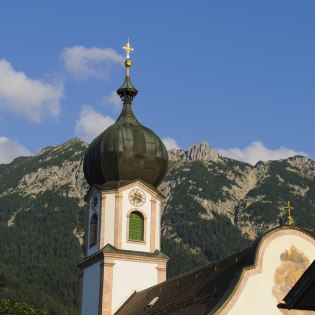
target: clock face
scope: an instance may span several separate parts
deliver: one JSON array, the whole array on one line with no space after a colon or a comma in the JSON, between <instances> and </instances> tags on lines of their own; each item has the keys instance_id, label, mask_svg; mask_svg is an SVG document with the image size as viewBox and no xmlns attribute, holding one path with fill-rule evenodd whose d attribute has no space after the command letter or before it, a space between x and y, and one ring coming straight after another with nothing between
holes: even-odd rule
<instances>
[{"instance_id":1,"label":"clock face","mask_svg":"<svg viewBox=\"0 0 315 315\"><path fill-rule=\"evenodd\" d=\"M142 206L145 202L146 200L145 193L141 190L137 188L133 189L132 189L129 194L129 200L131 204L138 207Z\"/></svg>"}]
</instances>

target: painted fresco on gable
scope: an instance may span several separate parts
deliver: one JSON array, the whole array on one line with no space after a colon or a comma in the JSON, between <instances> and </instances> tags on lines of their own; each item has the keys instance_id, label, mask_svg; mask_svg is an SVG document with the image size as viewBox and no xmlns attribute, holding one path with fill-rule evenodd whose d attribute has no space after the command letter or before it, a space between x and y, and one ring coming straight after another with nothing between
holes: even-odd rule
<instances>
[{"instance_id":1,"label":"painted fresco on gable","mask_svg":"<svg viewBox=\"0 0 315 315\"><path fill-rule=\"evenodd\" d=\"M272 292L275 297L279 303L283 301L283 299L286 295L288 293L310 264L309 260L302 251L297 248L292 244L290 248L280 255L281 265L275 270L274 277L274 286ZM310 313L305 311L291 310L285 310L281 309L281 313L286 315L287 314L293 315L304 314Z\"/></svg>"}]
</instances>

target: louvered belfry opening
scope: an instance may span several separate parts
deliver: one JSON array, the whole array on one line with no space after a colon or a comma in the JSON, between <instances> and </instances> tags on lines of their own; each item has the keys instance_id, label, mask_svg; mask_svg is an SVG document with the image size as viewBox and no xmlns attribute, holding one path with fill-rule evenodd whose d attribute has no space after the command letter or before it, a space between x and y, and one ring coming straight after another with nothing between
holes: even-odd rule
<instances>
[{"instance_id":1,"label":"louvered belfry opening","mask_svg":"<svg viewBox=\"0 0 315 315\"><path fill-rule=\"evenodd\" d=\"M129 240L134 241L143 241L143 240L144 232L143 234L144 226L144 220L143 216L140 212L136 211L135 211L131 213L129 219Z\"/></svg>"},{"instance_id":2,"label":"louvered belfry opening","mask_svg":"<svg viewBox=\"0 0 315 315\"><path fill-rule=\"evenodd\" d=\"M89 241L89 245L90 247L96 245L97 241L97 227L98 219L96 214L95 214L91 217L90 222L90 230Z\"/></svg>"}]
</instances>

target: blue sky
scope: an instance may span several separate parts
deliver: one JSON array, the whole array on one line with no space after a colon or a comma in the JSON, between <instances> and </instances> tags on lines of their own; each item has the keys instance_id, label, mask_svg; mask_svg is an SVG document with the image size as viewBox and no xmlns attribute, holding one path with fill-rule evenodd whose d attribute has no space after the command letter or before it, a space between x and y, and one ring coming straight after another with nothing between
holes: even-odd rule
<instances>
[{"instance_id":1,"label":"blue sky","mask_svg":"<svg viewBox=\"0 0 315 315\"><path fill-rule=\"evenodd\" d=\"M170 146L177 146L184 149L199 141L206 141L224 155L254 163L258 160L282 158L297 153L304 153L314 160L315 156L314 140L315 128L315 2L311 0L297 1L280 0L250 1L229 0L225 1L143 1L60 1L23 1L11 0L0 2L0 162L6 163L21 154L31 154L48 145L58 145L76 136L88 141L98 134L118 117L121 107L113 92L119 88L124 79L123 52L122 47L129 37L133 47L131 76L133 84L140 91L133 104L134 113L142 123L156 132Z\"/></svg>"}]
</instances>

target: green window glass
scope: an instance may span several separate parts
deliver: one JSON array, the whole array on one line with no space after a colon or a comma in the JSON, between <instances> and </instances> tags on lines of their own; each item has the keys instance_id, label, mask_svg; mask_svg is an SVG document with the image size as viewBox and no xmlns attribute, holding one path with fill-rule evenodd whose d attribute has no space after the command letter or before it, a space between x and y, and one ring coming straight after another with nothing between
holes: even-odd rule
<instances>
[{"instance_id":1,"label":"green window glass","mask_svg":"<svg viewBox=\"0 0 315 315\"><path fill-rule=\"evenodd\" d=\"M129 223L129 238L130 240L141 241L143 240L143 217L141 213L137 212L133 212L130 214Z\"/></svg>"}]
</instances>

